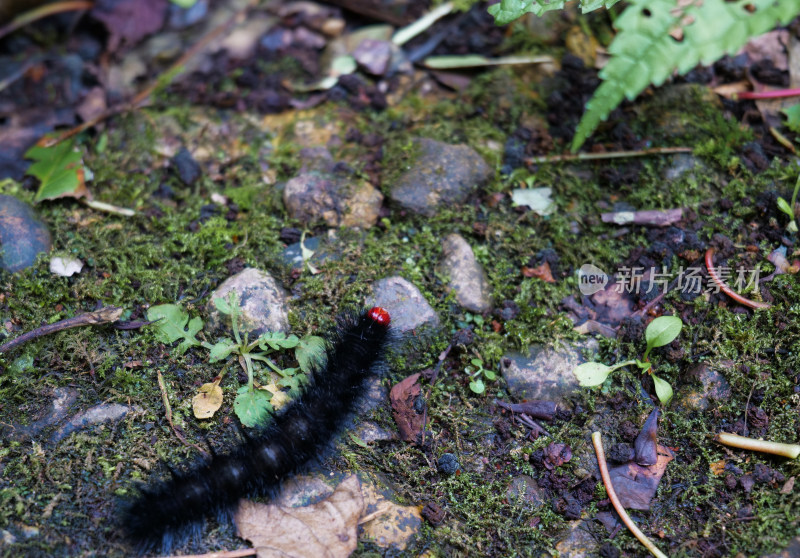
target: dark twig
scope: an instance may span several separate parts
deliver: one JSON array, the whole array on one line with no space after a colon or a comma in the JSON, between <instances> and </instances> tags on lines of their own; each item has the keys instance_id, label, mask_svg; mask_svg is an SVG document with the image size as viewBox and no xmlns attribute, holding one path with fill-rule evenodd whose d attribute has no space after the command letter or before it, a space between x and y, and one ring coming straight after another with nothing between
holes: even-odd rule
<instances>
[{"instance_id":1,"label":"dark twig","mask_svg":"<svg viewBox=\"0 0 800 558\"><path fill-rule=\"evenodd\" d=\"M122 307L105 307L93 312L86 313L37 328L18 337L0 346L0 353L6 352L24 343L42 336L52 333L76 327L91 325L99 325L117 321L125 311Z\"/></svg>"}]
</instances>

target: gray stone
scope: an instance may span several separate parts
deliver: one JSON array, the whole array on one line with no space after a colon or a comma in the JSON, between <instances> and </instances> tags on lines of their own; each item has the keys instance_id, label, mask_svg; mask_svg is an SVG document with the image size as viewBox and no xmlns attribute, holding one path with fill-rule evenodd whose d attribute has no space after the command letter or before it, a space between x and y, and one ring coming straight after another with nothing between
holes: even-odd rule
<instances>
[{"instance_id":1,"label":"gray stone","mask_svg":"<svg viewBox=\"0 0 800 558\"><path fill-rule=\"evenodd\" d=\"M389 41L370 38L366 38L353 50L352 55L358 64L365 70L371 74L376 75L382 75L387 71L392 54L391 42Z\"/></svg>"},{"instance_id":2,"label":"gray stone","mask_svg":"<svg viewBox=\"0 0 800 558\"><path fill-rule=\"evenodd\" d=\"M698 363L688 371L689 377L699 381L702 386L698 389L690 387L686 390L682 390L677 403L683 409L700 411L708 409L712 401L723 401L729 399L732 394L731 387L722 374L706 363ZM724 361L721 366L727 368L734 365L729 361Z\"/></svg>"},{"instance_id":3,"label":"gray stone","mask_svg":"<svg viewBox=\"0 0 800 558\"><path fill-rule=\"evenodd\" d=\"M44 429L60 422L65 418L70 407L74 404L77 399L78 393L76 389L69 387L60 387L53 390L53 399L50 410L41 418L26 426L14 426L12 431L8 434L11 439L18 440L27 439L36 436Z\"/></svg>"},{"instance_id":4,"label":"gray stone","mask_svg":"<svg viewBox=\"0 0 800 558\"><path fill-rule=\"evenodd\" d=\"M508 354L501 359L501 372L506 380L511 395L517 399L541 399L553 401L560 404L566 403L569 395L581 388L572 371L578 365L587 361L582 355L584 350L596 351L598 346L596 339L588 339L581 342L560 347L532 346L528 355L513 353Z\"/></svg>"},{"instance_id":5,"label":"gray stone","mask_svg":"<svg viewBox=\"0 0 800 558\"><path fill-rule=\"evenodd\" d=\"M138 410L138 408L115 403L109 404L102 404L92 407L73 416L69 421L55 432L52 438L52 442L59 442L75 431L82 430L98 424L102 424L116 422L124 418L127 414Z\"/></svg>"},{"instance_id":6,"label":"gray stone","mask_svg":"<svg viewBox=\"0 0 800 558\"><path fill-rule=\"evenodd\" d=\"M334 227L340 226L368 228L376 224L384 196L366 180L355 180L337 173L317 172L302 173L286 183L283 193L283 200L288 212L292 218L308 223L323 221L329 226Z\"/></svg>"},{"instance_id":7,"label":"gray stone","mask_svg":"<svg viewBox=\"0 0 800 558\"><path fill-rule=\"evenodd\" d=\"M569 532L566 537L556 544L555 548L558 552L559 558L587 558L593 556L597 556L598 548L598 543L591 531L591 525L588 521L581 519L569 521Z\"/></svg>"},{"instance_id":8,"label":"gray stone","mask_svg":"<svg viewBox=\"0 0 800 558\"><path fill-rule=\"evenodd\" d=\"M450 234L442 241L442 248L444 257L441 263L441 271L450 278L449 288L453 290L460 306L472 312L485 313L492 309L492 303L489 284L484 270L476 259L473 251L465 239L457 234Z\"/></svg>"},{"instance_id":9,"label":"gray stone","mask_svg":"<svg viewBox=\"0 0 800 558\"><path fill-rule=\"evenodd\" d=\"M438 316L422 295L418 288L402 277L395 276L378 280L373 286L373 294L367 298L366 306L381 306L389 311L392 327L396 332L401 333L425 326L434 328L439 326L440 321Z\"/></svg>"},{"instance_id":10,"label":"gray stone","mask_svg":"<svg viewBox=\"0 0 800 558\"><path fill-rule=\"evenodd\" d=\"M13 272L20 271L34 264L38 255L50 251L52 244L51 237L48 229L29 205L9 195L0 195L0 268Z\"/></svg>"},{"instance_id":11,"label":"gray stone","mask_svg":"<svg viewBox=\"0 0 800 558\"><path fill-rule=\"evenodd\" d=\"M519 475L512 479L506 491L507 499L511 502L523 501L527 504L536 507L542 506L546 498L539 487L535 479L527 475Z\"/></svg>"},{"instance_id":12,"label":"gray stone","mask_svg":"<svg viewBox=\"0 0 800 558\"><path fill-rule=\"evenodd\" d=\"M217 310L213 302L214 298L227 298L230 291L235 291L238 297L241 313L242 322L239 330L250 332L251 340L265 332L289 331L287 299L287 294L272 276L265 272L254 268L247 268L226 280L212 293L207 308L210 323L213 328L223 328L230 329L230 316L223 315Z\"/></svg>"},{"instance_id":13,"label":"gray stone","mask_svg":"<svg viewBox=\"0 0 800 558\"><path fill-rule=\"evenodd\" d=\"M414 148L418 156L409 166L409 170L402 174L391 188L390 196L397 203L408 210L425 215L432 216L440 206L444 206L462 203L492 176L493 171L476 151L467 145L452 145L426 138L414 139Z\"/></svg>"}]
</instances>

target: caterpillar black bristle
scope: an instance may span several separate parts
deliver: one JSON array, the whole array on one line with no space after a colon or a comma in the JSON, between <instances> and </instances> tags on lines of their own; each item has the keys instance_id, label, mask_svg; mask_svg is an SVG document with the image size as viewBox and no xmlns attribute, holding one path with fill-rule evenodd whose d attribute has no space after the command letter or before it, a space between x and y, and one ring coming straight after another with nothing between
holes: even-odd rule
<instances>
[{"instance_id":1,"label":"caterpillar black bristle","mask_svg":"<svg viewBox=\"0 0 800 558\"><path fill-rule=\"evenodd\" d=\"M239 445L225 453L218 452L200 464L184 472L171 470L172 478L142 488L136 498L124 504L121 521L128 540L139 553L166 552L190 539L200 538L206 517L229 520L240 498L274 495L287 477L306 470L329 446L354 413L369 377L381 370L389 334L390 316L384 308L374 307L359 314L340 317L337 330L328 339L326 361L311 374L299 397L292 401L266 426L252 434L247 434Z\"/></svg>"}]
</instances>

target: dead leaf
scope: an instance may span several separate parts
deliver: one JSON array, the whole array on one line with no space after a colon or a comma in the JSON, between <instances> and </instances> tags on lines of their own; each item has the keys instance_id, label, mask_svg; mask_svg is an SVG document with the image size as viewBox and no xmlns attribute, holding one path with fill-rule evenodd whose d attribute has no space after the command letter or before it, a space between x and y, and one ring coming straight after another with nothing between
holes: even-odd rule
<instances>
[{"instance_id":1,"label":"dead leaf","mask_svg":"<svg viewBox=\"0 0 800 558\"><path fill-rule=\"evenodd\" d=\"M159 30L163 25L168 6L167 0L98 0L91 12L91 16L105 25L110 35L108 42L108 51L115 52L123 42L127 46L133 46L147 36Z\"/></svg>"},{"instance_id":2,"label":"dead leaf","mask_svg":"<svg viewBox=\"0 0 800 558\"><path fill-rule=\"evenodd\" d=\"M716 476L722 475L725 471L726 460L724 459L709 464L709 467L712 473Z\"/></svg>"},{"instance_id":3,"label":"dead leaf","mask_svg":"<svg viewBox=\"0 0 800 558\"><path fill-rule=\"evenodd\" d=\"M357 548L358 522L366 507L358 478L353 475L346 478L330 496L311 505L295 508L287 508L274 504L268 505L242 500L234 518L237 527L238 535L250 541L256 549L258 558L346 558Z\"/></svg>"},{"instance_id":4,"label":"dead leaf","mask_svg":"<svg viewBox=\"0 0 800 558\"><path fill-rule=\"evenodd\" d=\"M789 494L792 492L795 482L796 477L795 476L791 476L785 483L781 489L780 492L782 494Z\"/></svg>"},{"instance_id":5,"label":"dead leaf","mask_svg":"<svg viewBox=\"0 0 800 558\"><path fill-rule=\"evenodd\" d=\"M562 443L551 442L544 451L544 457L543 464L549 471L571 460L572 454L570 446L566 444Z\"/></svg>"},{"instance_id":6,"label":"dead leaf","mask_svg":"<svg viewBox=\"0 0 800 558\"><path fill-rule=\"evenodd\" d=\"M658 460L656 464L648 467L644 467L633 462L610 469L609 473L616 493L623 507L627 509L648 510L652 499L669 462L674 458L674 454L668 447L658 445Z\"/></svg>"},{"instance_id":7,"label":"dead leaf","mask_svg":"<svg viewBox=\"0 0 800 558\"><path fill-rule=\"evenodd\" d=\"M420 506L401 506L392 501L378 489L378 487L370 482L364 482L361 486L362 492L366 505L366 517L362 518L361 523L364 535L374 540L377 545L383 548L393 546L398 550L404 550L414 535L419 531L422 522Z\"/></svg>"},{"instance_id":8,"label":"dead leaf","mask_svg":"<svg viewBox=\"0 0 800 558\"><path fill-rule=\"evenodd\" d=\"M417 443L424 427L423 421L424 415L416 410L415 403L421 392L421 386L419 382L420 372L406 378L391 388L390 394L393 416L400 432L400 436L403 441Z\"/></svg>"},{"instance_id":9,"label":"dead leaf","mask_svg":"<svg viewBox=\"0 0 800 558\"><path fill-rule=\"evenodd\" d=\"M550 263L546 261L537 267L533 268L525 266L522 269L523 276L530 278L535 277L549 283L555 283L549 264Z\"/></svg>"},{"instance_id":10,"label":"dead leaf","mask_svg":"<svg viewBox=\"0 0 800 558\"><path fill-rule=\"evenodd\" d=\"M639 464L645 466L650 466L656 464L658 460L657 443L657 435L659 411L657 407L651 411L634 443L635 453L635 461Z\"/></svg>"},{"instance_id":11,"label":"dead leaf","mask_svg":"<svg viewBox=\"0 0 800 558\"><path fill-rule=\"evenodd\" d=\"M204 384L199 388L199 392L192 400L193 411L196 418L201 419L211 418L221 406L223 401L223 394L219 384L222 377L217 377L214 382Z\"/></svg>"}]
</instances>

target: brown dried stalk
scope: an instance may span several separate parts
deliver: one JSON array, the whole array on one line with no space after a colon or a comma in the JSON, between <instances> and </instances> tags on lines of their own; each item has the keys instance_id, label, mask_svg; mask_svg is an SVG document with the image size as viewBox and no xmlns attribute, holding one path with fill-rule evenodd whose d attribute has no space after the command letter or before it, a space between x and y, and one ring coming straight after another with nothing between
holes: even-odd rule
<instances>
[{"instance_id":1,"label":"brown dried stalk","mask_svg":"<svg viewBox=\"0 0 800 558\"><path fill-rule=\"evenodd\" d=\"M601 476L611 503L625 525L631 532L652 554L658 558L667 558L667 556L659 550L633 522L624 509L615 492L611 481L602 444L600 431L592 433L592 440L596 453Z\"/></svg>"}]
</instances>

